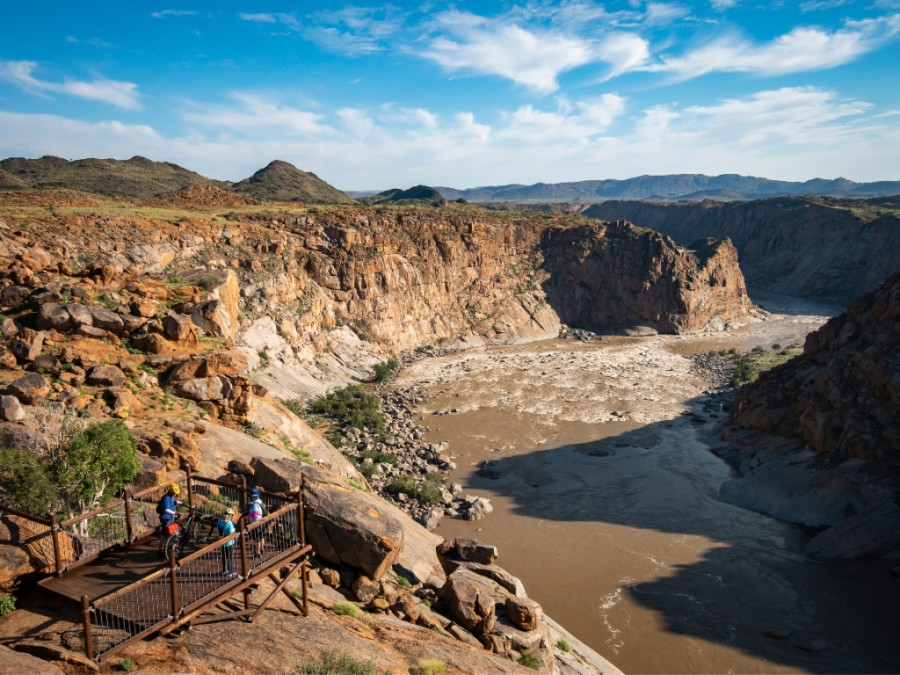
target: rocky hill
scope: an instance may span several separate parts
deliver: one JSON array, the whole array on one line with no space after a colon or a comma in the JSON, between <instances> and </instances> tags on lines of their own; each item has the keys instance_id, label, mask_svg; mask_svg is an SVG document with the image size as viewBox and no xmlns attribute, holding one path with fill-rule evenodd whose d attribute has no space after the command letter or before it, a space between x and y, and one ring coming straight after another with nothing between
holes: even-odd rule
<instances>
[{"instance_id":1,"label":"rocky hill","mask_svg":"<svg viewBox=\"0 0 900 675\"><path fill-rule=\"evenodd\" d=\"M594 203L610 200L641 200L664 201L715 199L756 199L782 195L822 195L859 198L900 194L900 181L884 181L872 183L858 183L842 178L832 179L814 179L802 182L792 182L732 174L713 176L698 174L677 174L675 175L643 176L622 180L611 179L558 183L539 183L527 186L518 184L460 189L445 187L436 188L448 199L454 200L460 198L477 202L513 202L524 203L547 202L571 202Z\"/></svg>"},{"instance_id":2,"label":"rocky hill","mask_svg":"<svg viewBox=\"0 0 900 675\"><path fill-rule=\"evenodd\" d=\"M141 197L179 190L190 185L210 185L227 188L231 186L226 182L216 181L168 162L155 162L139 156L124 160L90 158L70 161L58 157L46 156L39 159L11 158L0 161L0 169L13 175L28 187L44 189L51 188L60 188L113 196Z\"/></svg>"},{"instance_id":3,"label":"rocky hill","mask_svg":"<svg viewBox=\"0 0 900 675\"><path fill-rule=\"evenodd\" d=\"M779 503L791 513L781 514L787 519L830 527L809 543L808 552L835 557L877 555L900 547L900 330L900 274L895 274L871 292L853 302L846 313L834 318L808 337L802 355L760 376L758 381L741 389L732 406L731 419L742 428L795 440L793 445L769 441L754 435L745 440L742 464L747 472L769 478L771 484L786 494L767 503ZM751 483L723 488L723 492L754 499L758 508L769 510L760 494L750 496ZM819 502L818 522L807 521L801 511L816 512L804 506L806 492ZM797 473L804 467L814 470L804 475Z\"/></svg>"},{"instance_id":4,"label":"rocky hill","mask_svg":"<svg viewBox=\"0 0 900 675\"><path fill-rule=\"evenodd\" d=\"M418 185L406 190L394 189L363 197L358 201L370 205L389 202L390 203L411 203L423 205L433 205L438 206L442 204L446 201L440 192L428 186Z\"/></svg>"},{"instance_id":5,"label":"rocky hill","mask_svg":"<svg viewBox=\"0 0 900 675\"><path fill-rule=\"evenodd\" d=\"M709 201L695 204L655 204L643 201L611 201L578 209L586 215L604 220L625 219L668 235L684 246L702 237L729 238L738 250L742 269L749 284L786 295L823 297L847 302L877 287L882 280L900 268L900 200L893 198L858 200L811 197L780 197L771 199L723 203Z\"/></svg>"},{"instance_id":6,"label":"rocky hill","mask_svg":"<svg viewBox=\"0 0 900 675\"><path fill-rule=\"evenodd\" d=\"M303 171L284 161L275 160L249 177L230 186L234 192L249 195L259 200L289 202L343 204L354 203L353 199L320 179L315 174Z\"/></svg>"}]
</instances>

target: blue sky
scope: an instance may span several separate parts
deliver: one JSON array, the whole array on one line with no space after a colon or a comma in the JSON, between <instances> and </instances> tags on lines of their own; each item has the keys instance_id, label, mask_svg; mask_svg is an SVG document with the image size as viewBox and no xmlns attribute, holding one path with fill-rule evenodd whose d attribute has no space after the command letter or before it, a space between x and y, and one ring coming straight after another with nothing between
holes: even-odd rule
<instances>
[{"instance_id":1,"label":"blue sky","mask_svg":"<svg viewBox=\"0 0 900 675\"><path fill-rule=\"evenodd\" d=\"M344 190L402 188L421 183L459 188L512 183L554 182L674 173L737 173L789 180L844 177L857 181L900 180L900 0L716 0L573 2L476 2L372 5L221 2L179 4L71 2L6 3L0 38L0 156L127 157L138 155L176 163L214 178L240 180L275 158L289 161Z\"/></svg>"}]
</instances>

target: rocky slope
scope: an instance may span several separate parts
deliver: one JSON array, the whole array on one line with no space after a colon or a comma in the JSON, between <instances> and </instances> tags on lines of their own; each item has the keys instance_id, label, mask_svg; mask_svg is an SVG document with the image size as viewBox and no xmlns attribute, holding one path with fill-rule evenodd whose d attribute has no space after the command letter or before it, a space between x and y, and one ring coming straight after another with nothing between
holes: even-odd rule
<instances>
[{"instance_id":1,"label":"rocky slope","mask_svg":"<svg viewBox=\"0 0 900 675\"><path fill-rule=\"evenodd\" d=\"M796 440L792 443L738 434L744 441L743 455L736 458L746 471L763 480L740 482L724 488L722 493L749 500L762 510L783 509L784 518L829 527L809 543L807 551L836 558L884 554L900 547L900 343L900 274L894 274L875 290L852 303L847 311L808 336L802 355L760 376L758 381L740 390L732 406L731 419L742 428ZM810 510L800 497L806 491L816 495L820 508ZM763 495L766 482L790 494L768 498Z\"/></svg>"},{"instance_id":2,"label":"rocky slope","mask_svg":"<svg viewBox=\"0 0 900 675\"><path fill-rule=\"evenodd\" d=\"M279 160L275 160L246 179L233 184L231 189L238 193L249 195L257 199L271 201L340 204L354 203L354 200L319 178L315 174L298 169L290 163Z\"/></svg>"},{"instance_id":3,"label":"rocky slope","mask_svg":"<svg viewBox=\"0 0 900 675\"><path fill-rule=\"evenodd\" d=\"M738 250L742 267L748 284L787 295L826 297L847 302L875 288L884 278L897 271L900 258L900 202L895 198L859 200L812 197L780 197L755 201L724 203L715 202L667 204L633 201L612 201L578 208L586 215L606 220L625 219L668 235L681 244L687 245L701 237L729 238Z\"/></svg>"},{"instance_id":4,"label":"rocky slope","mask_svg":"<svg viewBox=\"0 0 900 675\"><path fill-rule=\"evenodd\" d=\"M309 533L318 554L323 609L350 597L385 618L375 629L385 664L407 668L431 641L441 639L430 653L464 665L463 672L517 671L516 661L527 648L547 672L611 671L587 649L578 660L554 647L560 633L514 579L487 559L470 560L464 550L434 550L439 540L391 503L350 486L367 484L353 464L285 405L372 376L372 367L398 351L517 341L557 335L562 317L618 328L636 325L667 331L701 330L748 318L751 310L731 245L717 242L691 253L664 237L624 224L599 224L571 217L486 214L472 209L287 208L275 213L217 190L192 188L172 196L172 205L125 205L77 194L12 192L0 215L0 415L4 445L24 451L44 449L62 416L79 419L125 418L139 442L142 464L136 487L168 481L188 466L213 479L248 477L251 483L276 491L297 490L301 473L308 473ZM71 627L44 624L46 611L37 600L12 622L0 621L0 636L30 653L57 661L72 657ZM40 547L18 546L21 524L7 518L0 528L1 587L11 589L47 565ZM199 672L214 667L187 638L183 649L135 648L158 671L179 663ZM437 449L415 444L415 423L394 426L388 443L402 442L410 464L429 471L448 463ZM357 624L339 625L327 614L321 629L356 635ZM396 589L390 569L413 582L412 591ZM45 641L22 640L22 630L48 635ZM254 657L232 655L244 672ZM448 491L447 508L460 510L457 497ZM277 632L268 642L283 644L284 636ZM187 209L192 195L200 205Z\"/></svg>"}]
</instances>

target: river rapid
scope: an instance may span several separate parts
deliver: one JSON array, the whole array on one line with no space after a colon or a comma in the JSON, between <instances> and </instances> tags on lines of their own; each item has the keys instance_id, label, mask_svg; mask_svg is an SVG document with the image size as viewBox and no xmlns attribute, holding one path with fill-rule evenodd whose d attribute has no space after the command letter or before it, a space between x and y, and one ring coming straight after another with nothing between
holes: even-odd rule
<instances>
[{"instance_id":1,"label":"river rapid","mask_svg":"<svg viewBox=\"0 0 900 675\"><path fill-rule=\"evenodd\" d=\"M613 337L590 343L557 340L475 350L412 364L399 376L398 387L415 386L429 401L417 410L432 442L447 440L458 467L450 478L463 484L466 493L488 497L495 511L479 522L444 518L435 532L446 538L472 537L499 547L499 564L522 579L530 595L556 620L627 673L900 672L900 642L896 635L900 581L889 573L896 560L826 561L806 557L801 549L810 534L799 527L722 502L718 487L736 474L709 450L719 444L718 426L727 415L687 355L717 349L798 342L827 319L828 310L772 297L763 306L775 312L768 319L731 332L693 336ZM498 480L479 475L477 465L487 458L500 470Z\"/></svg>"}]
</instances>

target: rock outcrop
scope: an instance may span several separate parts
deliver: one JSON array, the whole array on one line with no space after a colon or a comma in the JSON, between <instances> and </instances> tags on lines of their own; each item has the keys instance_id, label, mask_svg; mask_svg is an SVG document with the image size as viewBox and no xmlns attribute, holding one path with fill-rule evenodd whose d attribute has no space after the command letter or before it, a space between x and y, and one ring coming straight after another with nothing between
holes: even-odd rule
<instances>
[{"instance_id":1,"label":"rock outcrop","mask_svg":"<svg viewBox=\"0 0 900 675\"><path fill-rule=\"evenodd\" d=\"M808 553L841 558L881 555L900 549L900 520L896 504L900 503L900 355L900 274L893 275L876 290L853 302L847 311L808 336L802 355L766 373L738 393L731 409L731 421L746 430L731 433L742 449L729 455L746 476L723 484L722 493L727 500L789 520L829 528L815 537L807 546Z\"/></svg>"}]
</instances>

